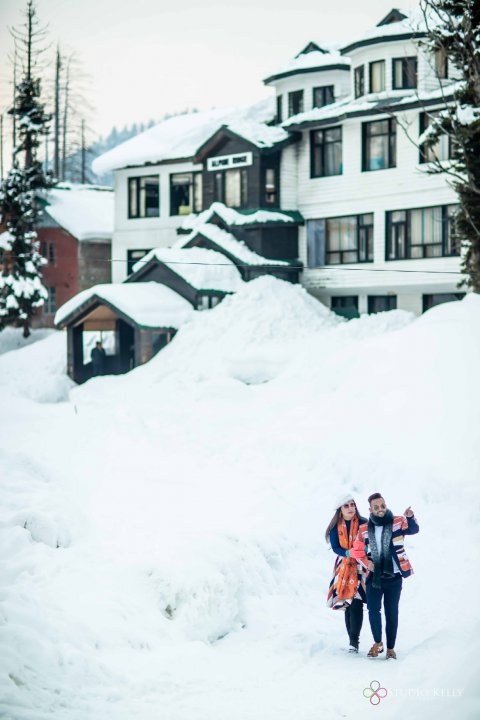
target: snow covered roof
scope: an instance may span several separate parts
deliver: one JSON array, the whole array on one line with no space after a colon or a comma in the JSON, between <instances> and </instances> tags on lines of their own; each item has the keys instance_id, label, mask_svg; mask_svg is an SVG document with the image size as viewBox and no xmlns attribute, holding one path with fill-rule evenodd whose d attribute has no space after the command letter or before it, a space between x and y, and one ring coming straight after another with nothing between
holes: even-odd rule
<instances>
[{"instance_id":1,"label":"snow covered roof","mask_svg":"<svg viewBox=\"0 0 480 720\"><path fill-rule=\"evenodd\" d=\"M296 129L308 123L320 123L324 121L342 120L352 116L373 113L389 112L393 110L400 110L409 106L432 104L450 97L459 83L452 83L428 92L423 92L416 90L405 94L405 90L393 90L388 92L374 93L355 98L351 95L325 106L304 112L291 117L283 123L284 127Z\"/></svg>"},{"instance_id":2,"label":"snow covered roof","mask_svg":"<svg viewBox=\"0 0 480 720\"><path fill-rule=\"evenodd\" d=\"M127 316L139 326L154 328L178 328L190 320L194 311L189 302L169 288L161 284L154 282L139 283L105 284L96 285L79 293L60 307L55 316L55 325L61 326L84 305L93 299L97 299L102 303L112 306Z\"/></svg>"},{"instance_id":3,"label":"snow covered roof","mask_svg":"<svg viewBox=\"0 0 480 720\"><path fill-rule=\"evenodd\" d=\"M46 205L44 209L55 221L77 239L81 241L89 240L110 241L113 233L114 215L114 191L110 188L99 186L63 183L48 191L46 198Z\"/></svg>"},{"instance_id":4,"label":"snow covered roof","mask_svg":"<svg viewBox=\"0 0 480 720\"><path fill-rule=\"evenodd\" d=\"M257 210L253 212L242 212L229 207L218 201L211 204L210 207L197 215L193 214L185 217L182 226L182 230L192 230L209 222L215 214L229 226L242 226L258 224L275 223L297 223L303 221L299 213L287 213L283 211Z\"/></svg>"},{"instance_id":5,"label":"snow covered roof","mask_svg":"<svg viewBox=\"0 0 480 720\"><path fill-rule=\"evenodd\" d=\"M303 51L287 62L282 65L264 79L264 83L268 84L285 77L293 75L313 72L317 70L321 71L338 67L346 70L350 70L350 60L336 51L326 51L321 49L315 50L316 49L309 50L308 44L304 51Z\"/></svg>"},{"instance_id":6,"label":"snow covered roof","mask_svg":"<svg viewBox=\"0 0 480 720\"><path fill-rule=\"evenodd\" d=\"M175 247L173 248L157 248L152 250L133 266L133 272L140 271L151 259L156 259L165 264L174 272L185 280L189 285L198 290L216 290L224 292L236 292L244 282L235 264L224 255L216 251L197 247L187 249Z\"/></svg>"},{"instance_id":7,"label":"snow covered roof","mask_svg":"<svg viewBox=\"0 0 480 720\"><path fill-rule=\"evenodd\" d=\"M206 223L197 226L191 234L184 237L176 243L175 248L183 248L198 237L204 237L240 261L241 264L253 266L290 266L287 261L268 259L252 251L244 242L239 240L232 234L210 223Z\"/></svg>"},{"instance_id":8,"label":"snow covered roof","mask_svg":"<svg viewBox=\"0 0 480 720\"><path fill-rule=\"evenodd\" d=\"M256 146L260 148L269 148L281 142L288 140L290 136L283 128L276 126L271 126L258 122L238 119L228 123L225 127Z\"/></svg>"},{"instance_id":9,"label":"snow covered roof","mask_svg":"<svg viewBox=\"0 0 480 720\"><path fill-rule=\"evenodd\" d=\"M275 116L274 98L268 98L249 107L215 109L173 117L160 123L154 127L121 144L94 160L92 167L95 173L100 174L122 168L142 165L147 162L153 164L176 159L189 159L194 157L198 148L202 145L219 129L226 124L240 122L266 123L272 121Z\"/></svg>"},{"instance_id":10,"label":"snow covered roof","mask_svg":"<svg viewBox=\"0 0 480 720\"><path fill-rule=\"evenodd\" d=\"M425 20L423 14L420 10L408 13L393 10L376 25L370 28L364 33L356 38L350 43L341 49L341 54L348 54L356 48L385 41L388 41L415 36L423 35L426 30Z\"/></svg>"}]
</instances>

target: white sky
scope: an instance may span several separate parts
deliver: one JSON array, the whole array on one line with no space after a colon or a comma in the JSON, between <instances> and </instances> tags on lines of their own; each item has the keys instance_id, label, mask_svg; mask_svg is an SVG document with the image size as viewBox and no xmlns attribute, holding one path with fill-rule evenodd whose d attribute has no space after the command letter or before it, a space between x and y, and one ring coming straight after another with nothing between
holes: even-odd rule
<instances>
[{"instance_id":1,"label":"white sky","mask_svg":"<svg viewBox=\"0 0 480 720\"><path fill-rule=\"evenodd\" d=\"M113 125L122 126L190 107L205 108L254 102L272 92L262 85L262 78L295 54L311 39L332 44L344 44L378 22L394 5L394 0L369 0L363 3L353 0L334 2L330 0L270 0L135 0L127 3L120 0L37 0L40 19L49 25L51 40L75 51L89 76L88 93L95 110L90 123L97 134L107 133ZM7 27L21 24L25 0L0 0L0 112L4 112L9 102L11 73L7 58L13 47ZM416 0L408 0L400 7L407 8L417 5Z\"/></svg>"}]
</instances>

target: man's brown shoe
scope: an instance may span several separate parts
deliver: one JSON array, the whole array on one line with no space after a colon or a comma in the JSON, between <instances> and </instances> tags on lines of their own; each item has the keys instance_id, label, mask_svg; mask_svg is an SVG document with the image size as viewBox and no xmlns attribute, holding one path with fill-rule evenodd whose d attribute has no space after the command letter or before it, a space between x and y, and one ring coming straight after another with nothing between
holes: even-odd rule
<instances>
[{"instance_id":1,"label":"man's brown shoe","mask_svg":"<svg viewBox=\"0 0 480 720\"><path fill-rule=\"evenodd\" d=\"M386 658L387 659L397 659L396 653L395 653L394 649L387 649Z\"/></svg>"},{"instance_id":2,"label":"man's brown shoe","mask_svg":"<svg viewBox=\"0 0 480 720\"><path fill-rule=\"evenodd\" d=\"M376 657L381 653L384 651L383 642L378 642L380 643L374 643L369 652L368 653L367 657Z\"/></svg>"}]
</instances>

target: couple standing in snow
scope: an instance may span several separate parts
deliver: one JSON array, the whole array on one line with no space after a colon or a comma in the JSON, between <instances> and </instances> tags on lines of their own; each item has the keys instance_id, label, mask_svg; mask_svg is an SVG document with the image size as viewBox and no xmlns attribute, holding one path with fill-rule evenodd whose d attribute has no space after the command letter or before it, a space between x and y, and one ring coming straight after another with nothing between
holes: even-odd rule
<instances>
[{"instance_id":1,"label":"couple standing in snow","mask_svg":"<svg viewBox=\"0 0 480 720\"><path fill-rule=\"evenodd\" d=\"M374 493L368 498L370 513L368 520L360 515L353 497L349 495L341 499L326 532L326 538L336 556L333 576L329 587L327 605L335 610L344 610L346 627L349 637L349 652L358 652L360 633L363 621L363 603L367 606L374 643L368 653L368 657L376 657L383 652L381 606L383 596L387 650L386 658L396 658L395 645L398 623L398 609L403 579L414 573L404 549L404 536L418 533L419 527L411 507L407 508L404 515L395 516L387 507L381 493Z\"/></svg>"}]
</instances>

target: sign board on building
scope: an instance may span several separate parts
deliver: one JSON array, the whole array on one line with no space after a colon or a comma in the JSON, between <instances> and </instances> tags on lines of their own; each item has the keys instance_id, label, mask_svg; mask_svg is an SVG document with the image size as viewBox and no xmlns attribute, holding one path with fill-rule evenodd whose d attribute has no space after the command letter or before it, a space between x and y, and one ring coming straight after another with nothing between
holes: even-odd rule
<instances>
[{"instance_id":1,"label":"sign board on building","mask_svg":"<svg viewBox=\"0 0 480 720\"><path fill-rule=\"evenodd\" d=\"M211 171L216 170L223 170L248 166L253 164L253 157L252 152L245 152L222 156L213 157L207 159L207 170Z\"/></svg>"}]
</instances>

